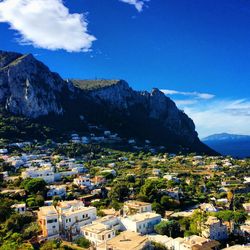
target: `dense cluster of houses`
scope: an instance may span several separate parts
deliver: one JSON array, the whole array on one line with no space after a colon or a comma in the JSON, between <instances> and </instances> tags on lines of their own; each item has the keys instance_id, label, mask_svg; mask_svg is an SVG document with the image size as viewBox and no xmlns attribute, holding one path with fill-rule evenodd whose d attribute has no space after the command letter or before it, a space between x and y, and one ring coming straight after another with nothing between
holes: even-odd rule
<instances>
[{"instance_id":1,"label":"dense cluster of houses","mask_svg":"<svg viewBox=\"0 0 250 250\"><path fill-rule=\"evenodd\" d=\"M201 225L201 234L180 238L174 238L156 234L154 228L158 224L162 221L166 221L170 218L185 217L191 216L196 208L206 212L218 212L220 207L215 204L228 204L228 198L223 198L219 199L211 198L211 203L202 203L188 210L179 212L167 211L164 218L152 210L152 204L134 200L127 200L120 211L109 214L103 217L98 217L96 208L90 204L81 200L66 200L68 189L68 184L60 182L64 177L72 177L72 181L69 185L74 185L82 190L86 190L86 193L94 196L102 192L101 188L106 182L105 174L110 174L115 177L117 173L115 169L117 163L110 163L98 173L100 174L91 177L88 172L83 163L79 163L76 159L60 156L60 159L52 163L57 156L51 156L50 152L37 154L21 154L13 156L8 154L8 149L0 149L0 158L12 166L17 171L21 169L21 176L23 179L30 178L42 178L47 184L47 198L51 200L45 201L45 206L39 208L37 215L37 219L41 229L40 241L59 237L71 241L82 235L90 241L97 250L116 249L143 249L150 246L151 242L157 242L172 250L185 250L190 249L201 250L218 249L220 240L226 240L233 231L232 227L213 216L209 216L205 222ZM104 131L103 136L96 136L92 134L89 136L81 137L76 134L71 134L71 142L87 144L93 142L98 142L108 140L120 140L119 136L108 131ZM207 171L218 171L223 167L238 168L231 163L230 159L222 159L222 165L218 165L214 163L206 164L203 156L194 156L192 164L197 167L201 166ZM152 168L152 174L147 178L152 179L163 178L164 180L179 184L180 180L177 173L171 172L163 172L157 168ZM183 194L181 189L178 185L174 187L160 190L159 192L166 194L177 202L179 202ZM250 235L250 223L248 219L240 228L237 233L249 239ZM228 188L234 180L230 177L225 177L221 182L221 190L228 191ZM18 213L25 213L27 209L26 204L16 204L11 207ZM246 203L242 206L250 216L250 203ZM245 246L237 246L237 248L228 247L224 249L232 250L237 249L250 249ZM246 176L243 180L246 187L250 182L250 177ZM8 175L8 171L2 173L3 178L7 180L12 177ZM27 142L23 144L19 143L12 146L24 147L31 144ZM54 196L61 198L55 205L52 200ZM117 161L128 161L127 157L119 157ZM134 139L130 139L128 143L133 145L136 143ZM216 157L211 157L211 160L216 160ZM145 143L150 145L150 140ZM175 155L169 155L169 157L175 157ZM188 177L185 183L189 183Z\"/></svg>"},{"instance_id":2,"label":"dense cluster of houses","mask_svg":"<svg viewBox=\"0 0 250 250\"><path fill-rule=\"evenodd\" d=\"M82 235L91 242L96 249L142 249L152 241L160 243L171 249L177 250L196 249L216 249L219 245L218 240L226 239L228 236L228 228L215 217L209 217L202 230L202 236L195 235L183 238L175 238L154 234L154 226L164 220L160 215L153 212L151 204L139 201L131 200L124 203L124 215L109 215L98 218L95 207L85 207L82 201L72 200L74 201L67 201L59 202L56 207L50 206L40 207L38 214L38 220L42 230L42 236L45 238L55 238L59 237L66 238L71 240L80 235ZM132 245L139 247L133 248ZM117 235L118 231L122 232ZM123 243L120 239L124 239Z\"/></svg>"}]
</instances>

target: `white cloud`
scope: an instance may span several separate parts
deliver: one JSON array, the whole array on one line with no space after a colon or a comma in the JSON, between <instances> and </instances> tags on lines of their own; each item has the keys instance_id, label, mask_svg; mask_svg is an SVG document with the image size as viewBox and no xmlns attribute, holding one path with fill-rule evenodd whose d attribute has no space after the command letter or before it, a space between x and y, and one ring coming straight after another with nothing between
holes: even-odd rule
<instances>
[{"instance_id":1,"label":"white cloud","mask_svg":"<svg viewBox=\"0 0 250 250\"><path fill-rule=\"evenodd\" d=\"M184 109L185 113L191 117L195 121L196 128L199 134L200 138L213 134L217 133L226 132L236 134L246 134L250 135L250 100L242 99L240 100L213 100L206 103L198 103L194 105L189 106L183 105L177 105L182 109Z\"/></svg>"},{"instance_id":2,"label":"white cloud","mask_svg":"<svg viewBox=\"0 0 250 250\"><path fill-rule=\"evenodd\" d=\"M122 2L127 3L131 5L135 5L133 6L138 10L136 11L141 12L143 9L144 3L145 5L145 0L119 0Z\"/></svg>"},{"instance_id":3,"label":"white cloud","mask_svg":"<svg viewBox=\"0 0 250 250\"><path fill-rule=\"evenodd\" d=\"M173 90L165 89L161 89L162 92L166 95L181 95L195 97L197 98L206 100L211 99L215 97L215 95L207 93L193 92L186 92Z\"/></svg>"},{"instance_id":4,"label":"white cloud","mask_svg":"<svg viewBox=\"0 0 250 250\"><path fill-rule=\"evenodd\" d=\"M63 4L62 0L5 0L0 2L0 22L6 22L10 24L11 29L18 31L19 35L18 41L22 44L29 44L38 47L53 50L62 49L71 52L89 51L92 45L92 42L96 40L94 36L88 34L87 28L88 24L83 14L70 14L68 9Z\"/></svg>"},{"instance_id":5,"label":"white cloud","mask_svg":"<svg viewBox=\"0 0 250 250\"><path fill-rule=\"evenodd\" d=\"M177 106L188 105L192 105L198 102L196 101L198 100L194 100L188 99L186 100L174 100L174 102L175 102Z\"/></svg>"}]
</instances>

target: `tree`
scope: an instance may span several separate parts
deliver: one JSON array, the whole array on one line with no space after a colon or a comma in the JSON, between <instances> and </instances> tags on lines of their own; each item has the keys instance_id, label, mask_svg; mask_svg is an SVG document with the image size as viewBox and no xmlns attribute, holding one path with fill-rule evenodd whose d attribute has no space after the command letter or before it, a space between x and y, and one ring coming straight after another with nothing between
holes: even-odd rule
<instances>
[{"instance_id":1,"label":"tree","mask_svg":"<svg viewBox=\"0 0 250 250\"><path fill-rule=\"evenodd\" d=\"M11 206L13 203L11 200L7 199L0 199L0 222L2 222L6 221L7 218L11 215L12 211Z\"/></svg>"},{"instance_id":2,"label":"tree","mask_svg":"<svg viewBox=\"0 0 250 250\"><path fill-rule=\"evenodd\" d=\"M22 237L25 239L30 239L34 236L37 236L39 234L40 230L40 228L37 222L33 222L25 226L23 232Z\"/></svg>"},{"instance_id":3,"label":"tree","mask_svg":"<svg viewBox=\"0 0 250 250\"><path fill-rule=\"evenodd\" d=\"M45 193L46 191L46 183L43 179L39 178L31 178L33 179L27 178L29 179L25 179L21 184L21 188L22 186L28 193L33 194L37 194L38 192Z\"/></svg>"},{"instance_id":4,"label":"tree","mask_svg":"<svg viewBox=\"0 0 250 250\"><path fill-rule=\"evenodd\" d=\"M169 236L174 238L180 236L180 225L177 221L173 220L168 220L170 221L162 221L158 224L155 226L155 230L158 234L165 235Z\"/></svg>"},{"instance_id":5,"label":"tree","mask_svg":"<svg viewBox=\"0 0 250 250\"><path fill-rule=\"evenodd\" d=\"M89 240L84 237L79 237L79 238L75 240L77 241L75 241L78 246L85 248L89 248L91 244Z\"/></svg>"},{"instance_id":6,"label":"tree","mask_svg":"<svg viewBox=\"0 0 250 250\"><path fill-rule=\"evenodd\" d=\"M151 244L152 245L154 250L167 250L169 249L162 244L157 242L152 241Z\"/></svg>"},{"instance_id":7,"label":"tree","mask_svg":"<svg viewBox=\"0 0 250 250\"><path fill-rule=\"evenodd\" d=\"M140 190L140 194L146 196L150 201L154 201L157 197L158 199L158 191L159 189L164 187L163 183L159 180L155 180L147 179L145 183L141 188Z\"/></svg>"},{"instance_id":8,"label":"tree","mask_svg":"<svg viewBox=\"0 0 250 250\"><path fill-rule=\"evenodd\" d=\"M155 202L153 202L152 205L152 210L164 217L165 215L165 210L163 206L159 203Z\"/></svg>"},{"instance_id":9,"label":"tree","mask_svg":"<svg viewBox=\"0 0 250 250\"><path fill-rule=\"evenodd\" d=\"M125 184L116 183L112 188L109 194L110 199L120 201L118 202L122 202L128 197L129 193L129 189L127 185Z\"/></svg>"}]
</instances>

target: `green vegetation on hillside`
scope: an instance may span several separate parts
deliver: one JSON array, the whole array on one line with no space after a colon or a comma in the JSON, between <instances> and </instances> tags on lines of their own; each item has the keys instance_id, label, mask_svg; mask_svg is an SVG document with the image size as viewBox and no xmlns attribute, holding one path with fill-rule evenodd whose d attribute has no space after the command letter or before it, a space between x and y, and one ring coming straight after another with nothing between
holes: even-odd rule
<instances>
[{"instance_id":1,"label":"green vegetation on hillside","mask_svg":"<svg viewBox=\"0 0 250 250\"><path fill-rule=\"evenodd\" d=\"M102 88L111 86L116 84L121 80L108 80L104 79L92 80L84 80L72 79L71 81L74 85L75 86L83 90L93 90Z\"/></svg>"}]
</instances>

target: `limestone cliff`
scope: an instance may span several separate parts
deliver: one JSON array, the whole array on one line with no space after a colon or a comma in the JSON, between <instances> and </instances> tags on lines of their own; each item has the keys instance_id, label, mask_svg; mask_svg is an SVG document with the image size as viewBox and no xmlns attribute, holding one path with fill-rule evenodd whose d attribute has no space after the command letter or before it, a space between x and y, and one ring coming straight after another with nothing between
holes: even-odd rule
<instances>
[{"instance_id":1,"label":"limestone cliff","mask_svg":"<svg viewBox=\"0 0 250 250\"><path fill-rule=\"evenodd\" d=\"M0 51L0 107L14 114L22 115L33 119L42 118L45 120L57 118L61 119L62 123L57 124L58 128L64 122L68 121L70 129L79 129L78 123L80 117L85 117L88 122L93 122L102 125L127 137L133 137L141 139L149 139L155 144L167 146L171 150L183 150L202 153L215 153L201 142L200 143L193 121L182 111L178 109L173 101L156 88L150 92L133 90L125 80L64 80L56 73L51 72L48 67L34 58L31 54L25 55L9 52Z\"/></svg>"}]
</instances>

